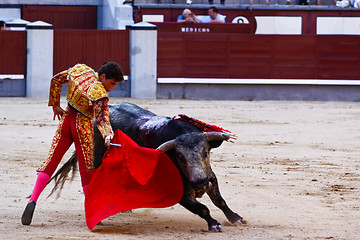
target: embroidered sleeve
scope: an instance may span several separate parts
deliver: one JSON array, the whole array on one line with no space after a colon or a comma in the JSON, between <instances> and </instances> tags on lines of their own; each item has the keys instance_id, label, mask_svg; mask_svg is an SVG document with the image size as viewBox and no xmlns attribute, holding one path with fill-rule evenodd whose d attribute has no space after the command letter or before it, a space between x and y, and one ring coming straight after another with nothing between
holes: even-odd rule
<instances>
[{"instance_id":1,"label":"embroidered sleeve","mask_svg":"<svg viewBox=\"0 0 360 240\"><path fill-rule=\"evenodd\" d=\"M57 74L51 79L50 90L48 106L59 106L60 104L60 98L62 87L62 85L68 81L68 75L67 70L66 70Z\"/></svg>"},{"instance_id":2,"label":"embroidered sleeve","mask_svg":"<svg viewBox=\"0 0 360 240\"><path fill-rule=\"evenodd\" d=\"M97 126L100 132L104 139L107 135L113 134L113 132L112 127L111 127L109 119L109 115L108 98L102 98L94 102L94 106L95 120L97 124Z\"/></svg>"}]
</instances>

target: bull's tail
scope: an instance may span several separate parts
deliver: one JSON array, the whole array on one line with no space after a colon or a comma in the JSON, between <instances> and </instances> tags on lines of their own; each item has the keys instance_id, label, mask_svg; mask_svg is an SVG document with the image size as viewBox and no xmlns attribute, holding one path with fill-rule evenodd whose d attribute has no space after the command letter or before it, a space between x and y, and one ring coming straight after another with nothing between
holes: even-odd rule
<instances>
[{"instance_id":1,"label":"bull's tail","mask_svg":"<svg viewBox=\"0 0 360 240\"><path fill-rule=\"evenodd\" d=\"M55 174L49 181L48 184L53 180L55 181L55 184L51 192L48 196L48 197L52 195L56 190L59 190L57 194L57 199L60 195L61 191L70 172L71 171L72 171L72 175L70 181L74 181L73 180L75 176L75 172L77 171L77 156L75 151L72 156L70 158Z\"/></svg>"}]
</instances>

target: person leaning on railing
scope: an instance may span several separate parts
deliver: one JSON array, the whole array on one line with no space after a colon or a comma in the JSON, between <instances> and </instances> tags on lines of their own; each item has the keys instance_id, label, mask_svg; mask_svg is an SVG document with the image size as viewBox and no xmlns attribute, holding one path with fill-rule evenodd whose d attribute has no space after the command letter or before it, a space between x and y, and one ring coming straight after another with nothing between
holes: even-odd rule
<instances>
[{"instance_id":1,"label":"person leaning on railing","mask_svg":"<svg viewBox=\"0 0 360 240\"><path fill-rule=\"evenodd\" d=\"M201 21L203 23L225 23L225 18L227 17L223 15L219 13L218 14L218 9L215 7L211 7L210 9L209 7L208 13L209 15L202 18Z\"/></svg>"},{"instance_id":2,"label":"person leaning on railing","mask_svg":"<svg viewBox=\"0 0 360 240\"><path fill-rule=\"evenodd\" d=\"M193 14L195 13L192 13L190 9L184 9L183 14L179 15L177 19L177 22L180 23L200 23L200 20Z\"/></svg>"}]
</instances>

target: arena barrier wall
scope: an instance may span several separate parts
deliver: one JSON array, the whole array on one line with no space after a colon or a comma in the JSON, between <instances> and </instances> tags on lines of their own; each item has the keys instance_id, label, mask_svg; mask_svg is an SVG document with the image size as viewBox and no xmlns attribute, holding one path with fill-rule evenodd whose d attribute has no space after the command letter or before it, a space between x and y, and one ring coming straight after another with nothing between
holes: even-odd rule
<instances>
[{"instance_id":1,"label":"arena barrier wall","mask_svg":"<svg viewBox=\"0 0 360 240\"><path fill-rule=\"evenodd\" d=\"M220 99L230 99L273 100L277 99L358 101L360 71L358 65L360 58L360 37L351 35L265 35L211 32L211 30L203 32L184 32L177 27L174 31L162 31L159 27L157 35L157 51L147 59L142 59L144 64L157 62L154 71L158 98ZM129 30L54 30L54 47L45 52L54 53L53 73L59 72L79 62L84 62L95 68L100 67L104 60L114 60L120 63L129 77L128 85L122 87L127 89L127 93L122 95L114 92L115 96L131 97L129 92L131 79L131 66L129 62L130 54L138 54L146 46L130 48ZM33 68L24 64L24 58L16 58L7 62L3 62L0 74L24 74L27 79ZM43 84L37 88L44 91L43 96L47 96L50 76L38 82ZM9 62L22 67L14 70L10 73L2 72L10 68ZM39 63L34 65L43 67L51 62L41 62L41 55L34 59ZM16 34L16 30L0 34L0 39L11 39L2 35ZM144 78L142 84L155 84L151 80ZM17 45L25 52L24 43ZM28 45L28 53L32 53L32 47ZM24 38L24 32L21 32L18 38ZM205 23L201 28L207 28ZM322 93L321 88L327 91Z\"/></svg>"}]
</instances>

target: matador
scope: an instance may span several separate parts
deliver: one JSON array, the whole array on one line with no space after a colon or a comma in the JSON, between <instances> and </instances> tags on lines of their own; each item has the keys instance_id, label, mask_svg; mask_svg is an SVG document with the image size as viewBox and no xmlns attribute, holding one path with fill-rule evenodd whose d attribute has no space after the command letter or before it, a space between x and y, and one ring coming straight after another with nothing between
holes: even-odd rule
<instances>
[{"instance_id":1,"label":"matador","mask_svg":"<svg viewBox=\"0 0 360 240\"><path fill-rule=\"evenodd\" d=\"M36 203L41 193L56 169L62 158L69 148L74 143L78 160L82 186L84 194L91 179L94 167L94 143L93 120L95 119L96 124L105 141L105 144L108 148L113 135L113 131L109 121L108 94L119 82L123 80L123 72L120 66L114 62L107 62L102 65L97 73L85 64L78 64L68 69L57 74L51 79L49 101L48 105L52 106L54 114L54 121L56 117L60 120L52 142L49 152L44 162L37 170L38 174L31 197L22 216L22 225L28 225L31 223ZM67 105L66 110L62 109L60 105L60 101L62 86L66 83L68 84L67 93Z\"/></svg>"}]
</instances>

